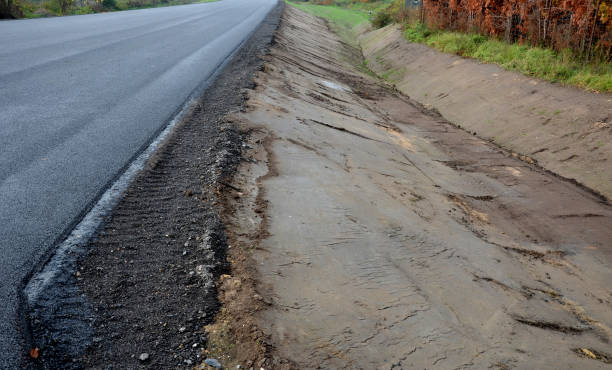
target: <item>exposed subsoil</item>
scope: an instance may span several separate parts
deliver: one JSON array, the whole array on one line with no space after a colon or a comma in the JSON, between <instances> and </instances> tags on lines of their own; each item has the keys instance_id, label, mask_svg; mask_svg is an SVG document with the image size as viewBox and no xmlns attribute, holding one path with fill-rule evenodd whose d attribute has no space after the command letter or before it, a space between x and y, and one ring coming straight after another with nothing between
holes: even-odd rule
<instances>
[{"instance_id":1,"label":"exposed subsoil","mask_svg":"<svg viewBox=\"0 0 612 370\"><path fill-rule=\"evenodd\" d=\"M478 61L440 52L421 44L411 43L403 37L401 28L396 25L390 25L384 28L364 33L359 40L369 67L379 75L384 75L401 91L420 103L437 109L448 120L480 136L512 150L565 178L573 179L612 200L612 163L610 157L612 143L612 95L595 93L538 80L522 74L505 70L494 64L484 64Z\"/></svg>"},{"instance_id":2,"label":"exposed subsoil","mask_svg":"<svg viewBox=\"0 0 612 370\"><path fill-rule=\"evenodd\" d=\"M228 268L226 257L227 239L218 211L218 202L221 194L232 189L223 180L232 174L240 160L242 136L223 116L244 108L245 90L253 87L252 76L263 64L262 58L273 39L283 6L280 2L253 35L232 58L182 122L176 127L168 140L160 147L128 189L124 197L86 248L90 252L79 260L76 273L64 279L63 288L58 287L54 297L50 292L48 311L31 311L33 344L40 348L39 357L29 366L43 368L186 368L204 361L207 338L204 326L211 322L218 306L215 282ZM76 336L69 331L76 320L89 327L89 338Z\"/></svg>"},{"instance_id":3,"label":"exposed subsoil","mask_svg":"<svg viewBox=\"0 0 612 370\"><path fill-rule=\"evenodd\" d=\"M611 356L612 316L612 209L606 201L571 182L562 179L513 154L452 125L441 116L355 68L362 64L361 53L340 41L322 20L288 6L263 71L257 73L255 89L250 92L247 111L229 116L249 137L232 184L232 190L223 196L223 218L228 228L230 271L219 279L219 296L223 306L214 324L209 326L210 350L228 365L273 368L608 368Z\"/></svg>"}]
</instances>

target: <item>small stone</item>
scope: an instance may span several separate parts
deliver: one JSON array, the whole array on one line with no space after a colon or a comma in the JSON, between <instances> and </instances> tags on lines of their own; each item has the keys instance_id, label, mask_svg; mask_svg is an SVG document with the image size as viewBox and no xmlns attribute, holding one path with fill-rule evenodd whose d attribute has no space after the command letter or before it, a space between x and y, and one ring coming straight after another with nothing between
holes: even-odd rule
<instances>
[{"instance_id":1,"label":"small stone","mask_svg":"<svg viewBox=\"0 0 612 370\"><path fill-rule=\"evenodd\" d=\"M189 359L187 359L183 361L188 365L191 365L192 363L193 362Z\"/></svg>"},{"instance_id":2,"label":"small stone","mask_svg":"<svg viewBox=\"0 0 612 370\"><path fill-rule=\"evenodd\" d=\"M182 254L183 256L187 255L187 251L185 249Z\"/></svg>"},{"instance_id":3,"label":"small stone","mask_svg":"<svg viewBox=\"0 0 612 370\"><path fill-rule=\"evenodd\" d=\"M179 333L182 333L186 331L186 327L180 327L179 329Z\"/></svg>"},{"instance_id":4,"label":"small stone","mask_svg":"<svg viewBox=\"0 0 612 370\"><path fill-rule=\"evenodd\" d=\"M196 348L198 345L198 343L195 343L191 346L194 348Z\"/></svg>"},{"instance_id":5,"label":"small stone","mask_svg":"<svg viewBox=\"0 0 612 370\"><path fill-rule=\"evenodd\" d=\"M208 358L204 361L207 365L211 366L215 368L222 368L222 366L216 359Z\"/></svg>"},{"instance_id":6,"label":"small stone","mask_svg":"<svg viewBox=\"0 0 612 370\"><path fill-rule=\"evenodd\" d=\"M142 353L141 355L140 353L139 360L143 362L148 360L150 356L149 355L148 353Z\"/></svg>"}]
</instances>

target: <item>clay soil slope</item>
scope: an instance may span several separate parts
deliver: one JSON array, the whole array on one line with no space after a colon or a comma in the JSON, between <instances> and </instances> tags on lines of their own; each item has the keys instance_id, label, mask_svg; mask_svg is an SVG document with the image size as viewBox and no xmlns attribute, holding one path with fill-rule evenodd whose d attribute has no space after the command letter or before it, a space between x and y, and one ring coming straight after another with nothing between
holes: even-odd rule
<instances>
[{"instance_id":1,"label":"clay soil slope","mask_svg":"<svg viewBox=\"0 0 612 370\"><path fill-rule=\"evenodd\" d=\"M612 209L607 203L591 193L515 157L507 151L454 126L438 114L355 69L362 55L332 35L324 21L287 6L274 45L250 95L247 111L231 117L249 135L239 170L226 197L226 220L230 241L229 257L233 271L220 280L220 298L224 307L215 325L209 327L211 351L226 366L277 368L543 368L610 368L612 249Z\"/></svg>"},{"instance_id":2,"label":"clay soil slope","mask_svg":"<svg viewBox=\"0 0 612 370\"><path fill-rule=\"evenodd\" d=\"M385 74L401 91L420 103L435 108L450 121L478 135L516 152L529 161L535 161L546 169L587 186L608 198L612 198L612 95L594 93L537 80L518 73L506 71L493 64L482 64L477 61L439 52L421 44L409 43L396 24L361 35L360 42L370 67L378 74Z\"/></svg>"}]
</instances>

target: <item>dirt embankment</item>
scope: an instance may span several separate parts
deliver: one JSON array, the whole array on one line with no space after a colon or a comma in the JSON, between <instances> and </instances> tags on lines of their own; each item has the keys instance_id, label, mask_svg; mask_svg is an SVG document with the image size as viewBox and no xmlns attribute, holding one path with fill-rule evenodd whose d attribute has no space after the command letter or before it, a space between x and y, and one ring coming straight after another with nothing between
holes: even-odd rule
<instances>
[{"instance_id":1,"label":"dirt embankment","mask_svg":"<svg viewBox=\"0 0 612 370\"><path fill-rule=\"evenodd\" d=\"M612 269L612 208L593 194L534 166L446 121L443 117L357 70L361 53L340 41L322 20L287 6L273 47L249 97L247 110L230 118L250 135L231 191L225 198L225 219L229 234L231 272L220 279L220 298L224 307L215 325L209 326L211 350L227 366L278 368L524 368L606 368L611 360L609 345L612 334Z\"/></svg>"},{"instance_id":2,"label":"dirt embankment","mask_svg":"<svg viewBox=\"0 0 612 370\"><path fill-rule=\"evenodd\" d=\"M78 257L77 270L45 293L44 302L32 308L30 314L34 346L39 347L38 358L27 365L31 368L53 369L90 368L132 368L180 369L192 367L204 361L208 339L204 326L212 322L218 308L216 282L220 275L228 270L226 237L218 206L223 193L233 190L223 181L237 166L240 160L242 137L224 117L229 113L243 109L246 96L244 89L253 88L252 76L263 64L261 57L268 49L275 33L284 3L278 3L255 32L228 62L192 109L176 127L168 139L154 154L143 171L136 178L86 249L90 254ZM85 325L87 337L73 330Z\"/></svg>"},{"instance_id":3,"label":"dirt embankment","mask_svg":"<svg viewBox=\"0 0 612 370\"><path fill-rule=\"evenodd\" d=\"M445 118L469 131L525 156L527 160L534 160L543 167L566 178L574 179L608 198L612 198L612 96L583 91L530 78L518 73L506 71L492 64L482 64L477 61L439 52L423 45L408 42L395 24L361 35L360 43L370 68L378 74L387 76L398 89L420 103L437 109Z\"/></svg>"}]
</instances>

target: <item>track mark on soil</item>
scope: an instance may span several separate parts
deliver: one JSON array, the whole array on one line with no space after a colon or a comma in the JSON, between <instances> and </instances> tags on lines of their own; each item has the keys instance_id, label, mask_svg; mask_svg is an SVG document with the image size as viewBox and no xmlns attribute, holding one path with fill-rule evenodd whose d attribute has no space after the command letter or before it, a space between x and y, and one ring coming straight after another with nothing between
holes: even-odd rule
<instances>
[{"instance_id":1,"label":"track mark on soil","mask_svg":"<svg viewBox=\"0 0 612 370\"><path fill-rule=\"evenodd\" d=\"M593 349L585 348L575 348L574 351L576 353L580 356L600 361L607 364L612 364L612 355L599 351Z\"/></svg>"},{"instance_id":2,"label":"track mark on soil","mask_svg":"<svg viewBox=\"0 0 612 370\"><path fill-rule=\"evenodd\" d=\"M498 196L492 195L469 195L465 194L464 196L477 200L485 201L489 201L493 200Z\"/></svg>"},{"instance_id":3,"label":"track mark on soil","mask_svg":"<svg viewBox=\"0 0 612 370\"><path fill-rule=\"evenodd\" d=\"M302 122L307 123L305 122L310 122L315 123L319 125L343 132L359 137L364 139L378 142L385 143L385 142L377 139L371 138L362 134L347 129L322 122L317 120L312 119L304 120L303 118Z\"/></svg>"},{"instance_id":4,"label":"track mark on soil","mask_svg":"<svg viewBox=\"0 0 612 370\"><path fill-rule=\"evenodd\" d=\"M568 157L560 160L560 162L566 162L578 157L577 155L573 154Z\"/></svg>"},{"instance_id":5,"label":"track mark on soil","mask_svg":"<svg viewBox=\"0 0 612 370\"><path fill-rule=\"evenodd\" d=\"M591 213L584 213L580 214L564 214L552 216L554 218L562 219L573 218L592 218L605 217L604 215Z\"/></svg>"},{"instance_id":6,"label":"track mark on soil","mask_svg":"<svg viewBox=\"0 0 612 370\"><path fill-rule=\"evenodd\" d=\"M557 331L569 334L579 334L586 331L593 329L587 325L580 326L566 325L561 323L544 321L545 320L538 320L532 319L515 315L511 317L516 321L528 325L544 329L550 330Z\"/></svg>"},{"instance_id":7,"label":"track mark on soil","mask_svg":"<svg viewBox=\"0 0 612 370\"><path fill-rule=\"evenodd\" d=\"M501 246L506 250L526 256L535 258L540 259L550 256L557 257L561 257L565 256L566 252L562 251L547 251L543 252L525 248L506 246Z\"/></svg>"}]
</instances>

